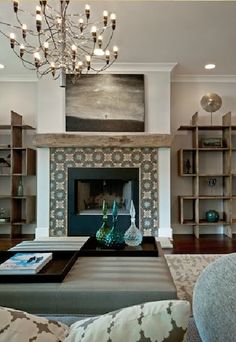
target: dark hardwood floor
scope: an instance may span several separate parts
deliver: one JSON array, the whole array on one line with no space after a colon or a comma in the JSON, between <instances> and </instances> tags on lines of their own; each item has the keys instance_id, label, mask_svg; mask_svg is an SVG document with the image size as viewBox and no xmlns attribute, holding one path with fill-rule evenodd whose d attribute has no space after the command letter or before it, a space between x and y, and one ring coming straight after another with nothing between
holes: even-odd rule
<instances>
[{"instance_id":1,"label":"dark hardwood floor","mask_svg":"<svg viewBox=\"0 0 236 342\"><path fill-rule=\"evenodd\" d=\"M197 239L192 235L174 235L173 240L173 248L172 253L175 254L224 254L236 252L236 235L231 239L226 236L222 235L201 235L199 239Z\"/></svg>"},{"instance_id":2,"label":"dark hardwood floor","mask_svg":"<svg viewBox=\"0 0 236 342\"><path fill-rule=\"evenodd\" d=\"M0 238L0 251L3 250L7 250L12 247L13 247L23 241L29 240L33 240L34 238L34 236L33 235L29 236L15 239L4 238Z\"/></svg>"},{"instance_id":3,"label":"dark hardwood floor","mask_svg":"<svg viewBox=\"0 0 236 342\"><path fill-rule=\"evenodd\" d=\"M164 253L169 254L223 254L232 253L236 252L236 235L234 235L232 239L222 235L202 235L198 240L192 235L174 235L173 240L173 249L164 249ZM6 250L25 240L32 240L34 237L27 237L29 238L15 239L11 240L6 238L0 238L0 250Z\"/></svg>"}]
</instances>

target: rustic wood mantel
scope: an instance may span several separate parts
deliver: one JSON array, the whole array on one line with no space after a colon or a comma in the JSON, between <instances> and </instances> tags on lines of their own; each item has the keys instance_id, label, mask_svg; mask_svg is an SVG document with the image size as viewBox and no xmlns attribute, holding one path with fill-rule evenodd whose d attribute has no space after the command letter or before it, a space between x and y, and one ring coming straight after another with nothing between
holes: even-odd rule
<instances>
[{"instance_id":1,"label":"rustic wood mantel","mask_svg":"<svg viewBox=\"0 0 236 342\"><path fill-rule=\"evenodd\" d=\"M83 133L79 133L58 133L36 134L33 140L33 144L37 147L171 147L171 134L139 133Z\"/></svg>"}]
</instances>

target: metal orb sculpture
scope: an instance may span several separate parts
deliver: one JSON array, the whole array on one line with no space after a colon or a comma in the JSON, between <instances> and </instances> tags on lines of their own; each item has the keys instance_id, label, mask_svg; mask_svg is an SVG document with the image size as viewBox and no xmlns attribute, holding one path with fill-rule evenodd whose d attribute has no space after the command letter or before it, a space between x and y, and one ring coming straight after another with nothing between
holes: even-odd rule
<instances>
[{"instance_id":1,"label":"metal orb sculpture","mask_svg":"<svg viewBox=\"0 0 236 342\"><path fill-rule=\"evenodd\" d=\"M218 95L214 93L207 93L207 94L203 96L200 103L202 108L207 112L210 112L211 114L211 126L212 124L212 113L215 112L221 108L222 104L222 98Z\"/></svg>"}]
</instances>

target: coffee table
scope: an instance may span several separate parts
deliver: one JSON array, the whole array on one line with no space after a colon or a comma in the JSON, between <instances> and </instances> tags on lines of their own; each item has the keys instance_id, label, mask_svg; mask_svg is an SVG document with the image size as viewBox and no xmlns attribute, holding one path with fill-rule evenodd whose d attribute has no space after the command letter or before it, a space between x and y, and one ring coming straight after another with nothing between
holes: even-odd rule
<instances>
[{"instance_id":1,"label":"coffee table","mask_svg":"<svg viewBox=\"0 0 236 342\"><path fill-rule=\"evenodd\" d=\"M32 313L62 315L96 315L144 302L177 298L176 289L160 246L158 243L159 257L151 256L138 257L134 256L79 256L77 260L65 278L62 283L22 283L0 284L0 305L27 311Z\"/></svg>"}]
</instances>

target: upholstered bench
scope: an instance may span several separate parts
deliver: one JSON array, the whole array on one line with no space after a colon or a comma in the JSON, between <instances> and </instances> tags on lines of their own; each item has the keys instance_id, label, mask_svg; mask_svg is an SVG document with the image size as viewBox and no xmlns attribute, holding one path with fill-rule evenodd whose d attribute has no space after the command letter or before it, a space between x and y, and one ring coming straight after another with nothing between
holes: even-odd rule
<instances>
[{"instance_id":1,"label":"upholstered bench","mask_svg":"<svg viewBox=\"0 0 236 342\"><path fill-rule=\"evenodd\" d=\"M177 298L176 289L165 260L163 256L157 257L104 257L79 257L75 264L67 275L62 283L32 283L0 284L0 305L36 313L80 315L87 314L101 314L121 308L145 302Z\"/></svg>"}]
</instances>

